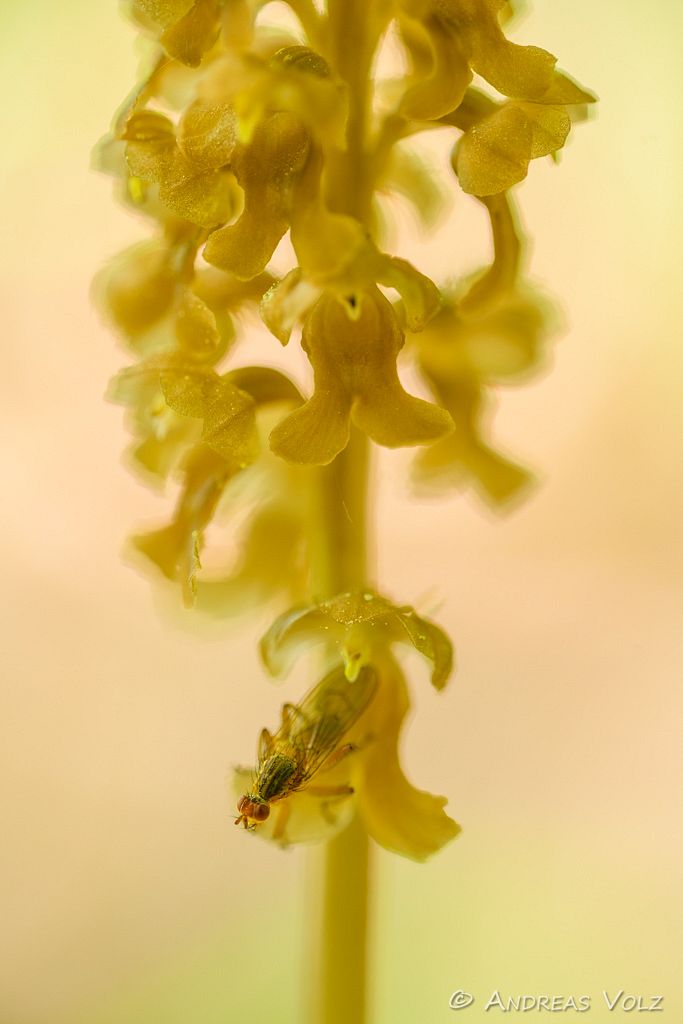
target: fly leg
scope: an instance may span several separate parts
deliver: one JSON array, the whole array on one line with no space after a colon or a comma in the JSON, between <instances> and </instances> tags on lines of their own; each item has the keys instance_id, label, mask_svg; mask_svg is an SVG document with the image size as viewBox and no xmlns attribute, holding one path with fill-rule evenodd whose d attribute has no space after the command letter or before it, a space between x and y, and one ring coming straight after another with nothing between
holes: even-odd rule
<instances>
[{"instance_id":1,"label":"fly leg","mask_svg":"<svg viewBox=\"0 0 683 1024\"><path fill-rule=\"evenodd\" d=\"M331 825L336 824L336 818L330 811L330 805L334 803L338 800L353 794L354 790L350 785L337 785L335 786L308 786L305 791L312 796L327 798L322 801L320 807L321 813L326 822Z\"/></svg>"},{"instance_id":2,"label":"fly leg","mask_svg":"<svg viewBox=\"0 0 683 1024\"><path fill-rule=\"evenodd\" d=\"M347 743L339 747L329 755L318 770L319 774L332 770L335 767L350 754L354 752L358 749L357 745L351 743ZM312 787L308 787L309 793Z\"/></svg>"},{"instance_id":3,"label":"fly leg","mask_svg":"<svg viewBox=\"0 0 683 1024\"><path fill-rule=\"evenodd\" d=\"M329 786L306 786L306 792L310 795L320 797L338 797L350 795L354 793L353 787L349 785L333 785Z\"/></svg>"}]
</instances>

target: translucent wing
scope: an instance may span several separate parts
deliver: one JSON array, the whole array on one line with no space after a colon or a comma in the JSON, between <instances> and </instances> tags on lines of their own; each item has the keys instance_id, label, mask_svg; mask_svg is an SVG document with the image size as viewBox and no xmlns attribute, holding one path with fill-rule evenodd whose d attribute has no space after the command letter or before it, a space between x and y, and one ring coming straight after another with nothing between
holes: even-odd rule
<instances>
[{"instance_id":1,"label":"translucent wing","mask_svg":"<svg viewBox=\"0 0 683 1024\"><path fill-rule=\"evenodd\" d=\"M309 779L320 767L325 760L338 746L344 736L370 703L377 685L376 672L366 665L352 682L347 679L342 667L335 668L307 693L299 705L284 705L283 710L283 720L281 728L272 739L272 749L290 753L301 765L305 779Z\"/></svg>"}]
</instances>

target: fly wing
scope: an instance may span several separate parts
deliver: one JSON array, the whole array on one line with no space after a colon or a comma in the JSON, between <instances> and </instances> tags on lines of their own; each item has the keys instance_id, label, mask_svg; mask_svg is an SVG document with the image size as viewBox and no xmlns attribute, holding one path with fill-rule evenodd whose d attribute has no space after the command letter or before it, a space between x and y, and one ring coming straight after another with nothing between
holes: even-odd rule
<instances>
[{"instance_id":1,"label":"fly wing","mask_svg":"<svg viewBox=\"0 0 683 1024\"><path fill-rule=\"evenodd\" d=\"M297 708L297 713L290 718L286 741L296 749L307 780L315 773L325 760L337 747L344 736L368 706L376 690L377 678L374 669L368 666L362 668L354 681L348 681L341 666L332 671L310 690ZM280 734L275 737L276 744Z\"/></svg>"}]
</instances>

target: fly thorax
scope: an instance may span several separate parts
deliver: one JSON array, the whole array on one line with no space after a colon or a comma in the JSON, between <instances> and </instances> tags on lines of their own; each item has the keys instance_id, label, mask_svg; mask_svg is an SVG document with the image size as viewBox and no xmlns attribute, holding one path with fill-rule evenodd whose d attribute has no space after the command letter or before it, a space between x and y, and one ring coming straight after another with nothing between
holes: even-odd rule
<instances>
[{"instance_id":1,"label":"fly thorax","mask_svg":"<svg viewBox=\"0 0 683 1024\"><path fill-rule=\"evenodd\" d=\"M274 800L286 793L290 782L297 769L297 762L289 756L279 753L275 753L266 759L259 768L255 788L261 798L267 801Z\"/></svg>"}]
</instances>

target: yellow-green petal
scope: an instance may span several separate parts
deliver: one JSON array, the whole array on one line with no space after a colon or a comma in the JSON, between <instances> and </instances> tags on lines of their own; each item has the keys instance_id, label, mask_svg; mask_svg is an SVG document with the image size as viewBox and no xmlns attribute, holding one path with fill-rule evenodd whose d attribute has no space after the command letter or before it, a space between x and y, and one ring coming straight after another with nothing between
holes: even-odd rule
<instances>
[{"instance_id":1,"label":"yellow-green petal","mask_svg":"<svg viewBox=\"0 0 683 1024\"><path fill-rule=\"evenodd\" d=\"M228 103L209 105L196 101L187 108L180 120L178 128L178 145L182 153L190 162L203 169L212 170L224 166L229 163L238 141L238 127L237 118L233 108Z\"/></svg>"},{"instance_id":2,"label":"yellow-green petal","mask_svg":"<svg viewBox=\"0 0 683 1024\"><path fill-rule=\"evenodd\" d=\"M190 359L195 359L201 362L214 362L221 352L222 342L215 315L207 305L191 291L186 291L176 311L175 334L180 347Z\"/></svg>"},{"instance_id":3,"label":"yellow-green petal","mask_svg":"<svg viewBox=\"0 0 683 1024\"><path fill-rule=\"evenodd\" d=\"M493 114L473 126L460 140L454 154L454 166L463 191L477 195L486 196L502 192L525 178L530 160L555 152L563 146L570 129L570 119L563 107L515 101L504 104Z\"/></svg>"},{"instance_id":4,"label":"yellow-green petal","mask_svg":"<svg viewBox=\"0 0 683 1024\"><path fill-rule=\"evenodd\" d=\"M161 242L153 241L140 243L120 254L102 274L96 283L96 289L101 289L103 306L118 328L126 334L134 337L146 331L163 317L172 304L178 282L172 267L168 248Z\"/></svg>"},{"instance_id":5,"label":"yellow-green petal","mask_svg":"<svg viewBox=\"0 0 683 1024\"><path fill-rule=\"evenodd\" d=\"M329 390L318 390L302 407L291 413L274 428L270 435L270 448L274 453L290 462L302 465L328 465L347 446L350 434L349 401L335 389Z\"/></svg>"},{"instance_id":6,"label":"yellow-green petal","mask_svg":"<svg viewBox=\"0 0 683 1024\"><path fill-rule=\"evenodd\" d=\"M214 44L220 31L220 9L219 0L197 0L182 18L167 28L161 36L161 42L168 54L188 66L197 67L201 62L204 55Z\"/></svg>"},{"instance_id":7,"label":"yellow-green petal","mask_svg":"<svg viewBox=\"0 0 683 1024\"><path fill-rule=\"evenodd\" d=\"M166 27L181 19L193 5L194 0L132 0L132 8L135 13L141 13L162 27Z\"/></svg>"},{"instance_id":8,"label":"yellow-green petal","mask_svg":"<svg viewBox=\"0 0 683 1024\"><path fill-rule=\"evenodd\" d=\"M222 224L231 219L237 209L242 195L230 171L222 170L197 171L177 150L173 164L168 173L161 181L159 193L160 200L175 213L194 224L210 229Z\"/></svg>"},{"instance_id":9,"label":"yellow-green petal","mask_svg":"<svg viewBox=\"0 0 683 1024\"><path fill-rule=\"evenodd\" d=\"M327 464L344 448L348 440L350 418L377 443L390 447L428 443L452 430L452 420L445 410L407 394L401 386L396 369L396 358L404 340L392 306L376 288L364 292L351 320L344 305L331 296L323 295L309 315L304 326L302 344L314 368L315 390L311 399L279 424L271 434L271 449L291 462Z\"/></svg>"},{"instance_id":10,"label":"yellow-green petal","mask_svg":"<svg viewBox=\"0 0 683 1024\"><path fill-rule=\"evenodd\" d=\"M236 223L213 233L209 238L204 250L204 257L208 262L247 281L261 273L269 261L275 248L289 226L290 193L293 182L305 164L310 141L299 120L287 113L277 113L260 125L248 145L238 147L235 151L231 166L244 192L244 209Z\"/></svg>"},{"instance_id":11,"label":"yellow-green petal","mask_svg":"<svg viewBox=\"0 0 683 1024\"><path fill-rule=\"evenodd\" d=\"M420 616L409 606L396 607L391 601L372 591L366 589L361 591L348 591L314 605L296 607L280 616L262 638L260 645L261 655L269 671L275 675L287 674L302 646L324 642L339 649L345 664L345 672L348 679L354 679L364 664L371 663L394 643L410 644L432 663L432 684L441 690L450 676L453 666L453 650L447 635L434 623Z\"/></svg>"},{"instance_id":12,"label":"yellow-green petal","mask_svg":"<svg viewBox=\"0 0 683 1024\"><path fill-rule=\"evenodd\" d=\"M410 706L404 677L393 659L388 658L381 667L379 687L368 712L366 726L372 738L363 750L359 759L356 779L358 806L369 834L386 849L418 861L425 860L458 835L461 829L445 812L446 798L433 795L412 786L403 773L398 756L399 739L404 720Z\"/></svg>"},{"instance_id":13,"label":"yellow-green petal","mask_svg":"<svg viewBox=\"0 0 683 1024\"><path fill-rule=\"evenodd\" d=\"M284 345L288 343L292 330L297 322L310 310L320 296L321 288L306 279L299 266L288 273L281 281L274 283L264 295L260 305L260 314L266 326L277 339Z\"/></svg>"},{"instance_id":14,"label":"yellow-green petal","mask_svg":"<svg viewBox=\"0 0 683 1024\"><path fill-rule=\"evenodd\" d=\"M430 278L420 272L406 260L396 257L386 257L378 269L377 282L386 286L395 288L401 297L405 314L405 320L408 330L412 332L420 332L438 311L441 303L439 290Z\"/></svg>"},{"instance_id":15,"label":"yellow-green petal","mask_svg":"<svg viewBox=\"0 0 683 1024\"><path fill-rule=\"evenodd\" d=\"M203 418L202 440L231 464L241 468L253 462L258 455L259 445L255 419L255 404L252 397L239 389L227 379L211 373L199 376L184 368L177 372L166 372L162 374L161 383L165 399L172 409L182 415Z\"/></svg>"},{"instance_id":16,"label":"yellow-green petal","mask_svg":"<svg viewBox=\"0 0 683 1024\"><path fill-rule=\"evenodd\" d=\"M172 521L167 527L136 536L132 540L133 546L157 567L167 579L181 582L185 603L190 606L194 601L196 576L204 531L211 521L223 492L234 471L219 456L205 448L199 448L186 464L183 487Z\"/></svg>"},{"instance_id":17,"label":"yellow-green petal","mask_svg":"<svg viewBox=\"0 0 683 1024\"><path fill-rule=\"evenodd\" d=\"M458 106L472 77L462 45L461 36L436 15L421 19L402 17L399 21L402 38L412 62L412 74L408 81L412 81L400 104L400 111L403 116L418 120L435 119L449 112Z\"/></svg>"}]
</instances>

